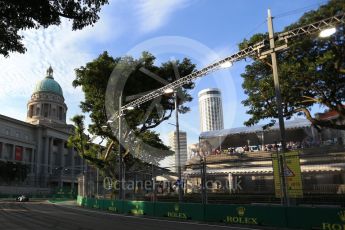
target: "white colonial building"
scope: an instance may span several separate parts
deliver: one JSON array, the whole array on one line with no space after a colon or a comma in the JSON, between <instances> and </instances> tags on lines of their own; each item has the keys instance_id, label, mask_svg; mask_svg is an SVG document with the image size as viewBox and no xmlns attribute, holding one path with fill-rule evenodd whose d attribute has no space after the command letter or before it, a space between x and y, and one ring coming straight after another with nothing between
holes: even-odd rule
<instances>
[{"instance_id":1,"label":"white colonial building","mask_svg":"<svg viewBox=\"0 0 345 230\"><path fill-rule=\"evenodd\" d=\"M67 107L65 103L62 88L53 78L53 69L50 67L47 71L46 77L37 84L27 105L27 118L25 122L1 115L0 116L0 157L1 167L7 169L1 171L0 180L0 185L4 190L6 186L13 187L31 187L31 191L37 188L75 187L77 182L77 175L84 171L86 166L85 162L80 158L75 150L67 147L67 140L74 130L74 126L66 124L66 117ZM0 191L0 193L6 193L6 191ZM15 172L19 170L22 172Z\"/></svg>"}]
</instances>

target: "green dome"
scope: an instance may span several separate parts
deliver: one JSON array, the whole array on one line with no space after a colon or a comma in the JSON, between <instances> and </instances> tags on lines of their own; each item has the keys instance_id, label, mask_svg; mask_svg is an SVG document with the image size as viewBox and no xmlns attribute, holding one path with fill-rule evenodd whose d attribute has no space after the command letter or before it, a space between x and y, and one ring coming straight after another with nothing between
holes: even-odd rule
<instances>
[{"instance_id":1,"label":"green dome","mask_svg":"<svg viewBox=\"0 0 345 230\"><path fill-rule=\"evenodd\" d=\"M52 71L51 67L50 67L47 72L47 77L46 77L35 85L34 93L41 92L45 92L59 94L57 95L63 96L63 94L61 86L56 82L52 76Z\"/></svg>"}]
</instances>

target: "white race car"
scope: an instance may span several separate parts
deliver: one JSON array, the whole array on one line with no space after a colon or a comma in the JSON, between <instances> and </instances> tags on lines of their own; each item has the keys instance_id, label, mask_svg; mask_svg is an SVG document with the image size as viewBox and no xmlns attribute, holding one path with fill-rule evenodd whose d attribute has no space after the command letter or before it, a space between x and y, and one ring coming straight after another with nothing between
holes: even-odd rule
<instances>
[{"instance_id":1,"label":"white race car","mask_svg":"<svg viewBox=\"0 0 345 230\"><path fill-rule=\"evenodd\" d=\"M29 201L29 198L28 197L24 195L20 195L20 196L16 198L16 201L21 202L25 202Z\"/></svg>"}]
</instances>

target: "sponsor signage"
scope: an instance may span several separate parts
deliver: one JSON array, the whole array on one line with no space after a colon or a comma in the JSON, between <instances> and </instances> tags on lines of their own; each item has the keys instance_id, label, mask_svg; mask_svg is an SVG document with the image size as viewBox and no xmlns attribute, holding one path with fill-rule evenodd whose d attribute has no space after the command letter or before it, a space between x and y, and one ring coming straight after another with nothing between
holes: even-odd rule
<instances>
[{"instance_id":1,"label":"sponsor signage","mask_svg":"<svg viewBox=\"0 0 345 230\"><path fill-rule=\"evenodd\" d=\"M138 203L136 204L135 205L135 209L133 209L131 210L131 214L138 215L144 215L145 214L143 209L142 209Z\"/></svg>"},{"instance_id":2,"label":"sponsor signage","mask_svg":"<svg viewBox=\"0 0 345 230\"><path fill-rule=\"evenodd\" d=\"M337 214L340 221L337 223L331 223L323 222L322 225L322 230L345 230L345 210L341 210L343 211L339 211Z\"/></svg>"},{"instance_id":3,"label":"sponsor signage","mask_svg":"<svg viewBox=\"0 0 345 230\"><path fill-rule=\"evenodd\" d=\"M182 219L188 219L188 217L186 213L180 211L180 209L179 204L175 204L174 206L174 210L172 211L168 211L167 214L168 217Z\"/></svg>"},{"instance_id":4,"label":"sponsor signage","mask_svg":"<svg viewBox=\"0 0 345 230\"><path fill-rule=\"evenodd\" d=\"M284 174L286 181L287 186L288 196L292 198L302 198L303 196L303 192L301 172L299 153L296 151L292 151L290 152L286 152L285 155L285 160L286 164L284 168ZM281 186L281 182L279 162L277 155L278 154L274 154L272 155L273 163L274 179L275 187L275 191L276 197L280 198L282 194ZM279 159L282 154L283 153L279 153Z\"/></svg>"},{"instance_id":5,"label":"sponsor signage","mask_svg":"<svg viewBox=\"0 0 345 230\"><path fill-rule=\"evenodd\" d=\"M118 210L116 206L115 207L115 203L113 200L111 203L111 206L109 207L108 208L109 211L118 212Z\"/></svg>"},{"instance_id":6,"label":"sponsor signage","mask_svg":"<svg viewBox=\"0 0 345 230\"><path fill-rule=\"evenodd\" d=\"M239 207L237 208L236 209L237 213L236 215L232 215L226 216L225 222L231 224L237 224L254 225L258 225L258 219L255 217L247 216L246 213L246 208L244 207Z\"/></svg>"},{"instance_id":7,"label":"sponsor signage","mask_svg":"<svg viewBox=\"0 0 345 230\"><path fill-rule=\"evenodd\" d=\"M93 207L93 208L98 209L100 208L99 204L99 200L97 199L96 199L94 204Z\"/></svg>"}]
</instances>

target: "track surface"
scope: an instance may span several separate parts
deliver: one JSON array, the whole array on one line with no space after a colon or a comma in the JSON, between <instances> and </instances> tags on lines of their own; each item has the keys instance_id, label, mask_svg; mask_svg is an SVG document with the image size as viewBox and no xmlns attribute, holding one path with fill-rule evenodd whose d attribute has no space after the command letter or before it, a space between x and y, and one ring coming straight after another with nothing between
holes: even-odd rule
<instances>
[{"instance_id":1,"label":"track surface","mask_svg":"<svg viewBox=\"0 0 345 230\"><path fill-rule=\"evenodd\" d=\"M153 219L120 215L104 212L85 209L73 206L54 205L44 201L38 202L19 203L10 201L0 201L0 230L47 230L51 229L58 230L128 230L186 230L225 230L229 229L248 230L251 228L232 227L212 225L189 222L178 222L169 220Z\"/></svg>"}]
</instances>

